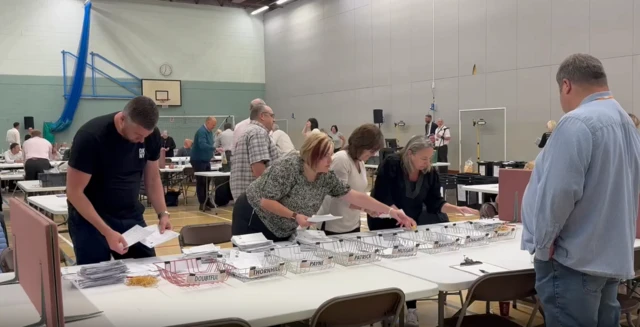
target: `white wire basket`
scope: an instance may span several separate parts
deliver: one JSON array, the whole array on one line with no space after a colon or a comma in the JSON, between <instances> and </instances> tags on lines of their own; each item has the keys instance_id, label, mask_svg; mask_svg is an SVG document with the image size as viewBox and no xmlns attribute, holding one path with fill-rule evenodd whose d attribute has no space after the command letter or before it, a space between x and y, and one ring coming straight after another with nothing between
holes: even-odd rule
<instances>
[{"instance_id":1,"label":"white wire basket","mask_svg":"<svg viewBox=\"0 0 640 327\"><path fill-rule=\"evenodd\" d=\"M379 254L380 250L379 248L373 245L362 242L355 239L341 239L331 242L320 242L316 243L316 246L324 250L323 252L318 252L319 255L328 256L332 256L336 263L345 266L351 266L375 262L380 260Z\"/></svg>"},{"instance_id":2,"label":"white wire basket","mask_svg":"<svg viewBox=\"0 0 640 327\"><path fill-rule=\"evenodd\" d=\"M424 229L420 229L399 234L398 237L406 241L410 241L420 243L419 250L426 253L433 254L443 252L455 251L459 249L461 245L461 241L460 237L441 233L434 231L429 228Z\"/></svg>"},{"instance_id":3,"label":"white wire basket","mask_svg":"<svg viewBox=\"0 0 640 327\"><path fill-rule=\"evenodd\" d=\"M507 223L507 222L496 220L479 220L477 221L470 221L466 223L474 229L485 232L489 232L489 241L492 242L514 239L516 235L517 229L516 225Z\"/></svg>"},{"instance_id":4,"label":"white wire basket","mask_svg":"<svg viewBox=\"0 0 640 327\"><path fill-rule=\"evenodd\" d=\"M276 276L282 276L286 275L287 271L286 263L283 261L270 260L267 253L253 253L263 255L255 262L250 265L239 266L239 264L234 262L232 257L237 255L238 250L232 250L228 255L226 264L231 267L231 274L238 279L242 281L247 281L257 279L268 278Z\"/></svg>"},{"instance_id":5,"label":"white wire basket","mask_svg":"<svg viewBox=\"0 0 640 327\"><path fill-rule=\"evenodd\" d=\"M375 246L379 251L378 253L380 257L387 258L411 257L416 255L421 244L410 240L399 238L397 233L391 234L382 234L374 235L358 236L354 239L364 243Z\"/></svg>"},{"instance_id":6,"label":"white wire basket","mask_svg":"<svg viewBox=\"0 0 640 327\"><path fill-rule=\"evenodd\" d=\"M327 251L319 247L315 247L310 251L299 246L289 246L291 247L275 248L270 251L267 256L267 260L274 264L285 262L287 267L287 270L293 273L299 274L313 271L326 270L331 269L335 267L335 263L332 255L323 252Z\"/></svg>"},{"instance_id":7,"label":"white wire basket","mask_svg":"<svg viewBox=\"0 0 640 327\"><path fill-rule=\"evenodd\" d=\"M490 232L483 231L472 228L467 224L463 223L461 224L455 223L437 227L429 230L439 233L450 235L456 237L460 239L460 245L463 247L469 247L489 244Z\"/></svg>"}]
</instances>

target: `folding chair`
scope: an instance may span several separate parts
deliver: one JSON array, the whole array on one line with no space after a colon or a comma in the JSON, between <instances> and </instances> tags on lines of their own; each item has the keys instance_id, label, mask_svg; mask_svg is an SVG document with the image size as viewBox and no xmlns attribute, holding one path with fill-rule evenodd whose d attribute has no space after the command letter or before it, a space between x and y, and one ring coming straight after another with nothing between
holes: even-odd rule
<instances>
[{"instance_id":1,"label":"folding chair","mask_svg":"<svg viewBox=\"0 0 640 327\"><path fill-rule=\"evenodd\" d=\"M640 275L640 251L634 251L634 270L636 274L636 279L626 281L623 283L627 288L626 294L618 293L617 298L621 308L621 314L625 316L627 321L627 325L631 327L640 326L640 300L637 296L638 294L636 291L639 282L638 278ZM631 315L634 314L638 317L634 325Z\"/></svg>"},{"instance_id":2,"label":"folding chair","mask_svg":"<svg viewBox=\"0 0 640 327\"><path fill-rule=\"evenodd\" d=\"M403 311L405 303L405 295L399 288L389 288L370 292L365 292L347 296L336 297L325 302L318 308L309 321L308 326L315 327L323 327L327 326L336 327L356 327L373 325L374 323L383 322L389 320L393 321L400 320L400 326L404 326L404 316Z\"/></svg>"},{"instance_id":3,"label":"folding chair","mask_svg":"<svg viewBox=\"0 0 640 327\"><path fill-rule=\"evenodd\" d=\"M211 224L201 224L184 226L181 230L178 238L180 247L189 246L195 246L213 243L214 244L226 243L231 241L232 233L231 224L225 223L213 223Z\"/></svg>"},{"instance_id":4,"label":"folding chair","mask_svg":"<svg viewBox=\"0 0 640 327\"><path fill-rule=\"evenodd\" d=\"M188 193L187 193L190 186L195 186L195 180L194 169L191 167L185 167L183 170L183 174L182 189L185 205L189 204L187 203Z\"/></svg>"},{"instance_id":5,"label":"folding chair","mask_svg":"<svg viewBox=\"0 0 640 327\"><path fill-rule=\"evenodd\" d=\"M490 313L489 302L498 301L503 301L507 302L517 299L532 298L534 304L533 311L526 326L530 327L539 309L539 303L535 298L535 272L532 270L522 270L518 271L514 271L486 274L477 279L468 291L466 299L462 306L461 310L451 318L445 319L445 326L454 326L459 327L466 326L516 327L520 325L506 318L496 315ZM476 301L487 301L487 310L485 314L466 316L466 313L470 305Z\"/></svg>"},{"instance_id":6,"label":"folding chair","mask_svg":"<svg viewBox=\"0 0 640 327\"><path fill-rule=\"evenodd\" d=\"M227 318L229 319L224 319L212 320L203 322L195 323L184 324L169 326L170 327L252 327L249 323L244 320L237 318Z\"/></svg>"}]
</instances>

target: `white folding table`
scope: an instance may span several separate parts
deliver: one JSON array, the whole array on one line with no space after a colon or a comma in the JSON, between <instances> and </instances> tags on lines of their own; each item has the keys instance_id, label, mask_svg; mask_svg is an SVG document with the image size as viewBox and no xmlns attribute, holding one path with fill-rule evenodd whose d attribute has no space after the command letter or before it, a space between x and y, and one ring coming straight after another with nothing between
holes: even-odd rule
<instances>
[{"instance_id":1,"label":"white folding table","mask_svg":"<svg viewBox=\"0 0 640 327\"><path fill-rule=\"evenodd\" d=\"M230 177L230 172L210 171L203 172L196 172L193 174L197 177L204 177L206 184L209 187L206 191L206 196L204 204L208 204L210 199L214 205L214 208L217 210L217 206L215 203L215 193L218 187L227 183L228 181L223 183L219 185L215 185L214 179L220 177ZM215 212L217 215L217 211Z\"/></svg>"},{"instance_id":2,"label":"white folding table","mask_svg":"<svg viewBox=\"0 0 640 327\"><path fill-rule=\"evenodd\" d=\"M32 193L47 193L66 192L66 186L42 187L39 180L32 180L30 181L19 181L17 184L18 188L24 192L26 197L27 196Z\"/></svg>"},{"instance_id":3,"label":"white folding table","mask_svg":"<svg viewBox=\"0 0 640 327\"><path fill-rule=\"evenodd\" d=\"M496 194L497 196L499 189L499 184L483 184L479 185L466 185L461 187L465 191L471 192L475 192L479 193L478 198L479 204L483 204L483 193L492 194Z\"/></svg>"}]
</instances>

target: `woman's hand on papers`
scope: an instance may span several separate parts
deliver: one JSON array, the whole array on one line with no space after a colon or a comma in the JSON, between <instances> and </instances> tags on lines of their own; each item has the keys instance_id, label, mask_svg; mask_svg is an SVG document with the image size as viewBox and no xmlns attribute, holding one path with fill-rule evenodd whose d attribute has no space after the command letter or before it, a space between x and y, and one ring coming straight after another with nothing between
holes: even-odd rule
<instances>
[{"instance_id":1,"label":"woman's hand on papers","mask_svg":"<svg viewBox=\"0 0 640 327\"><path fill-rule=\"evenodd\" d=\"M465 214L478 215L478 216L480 215L479 211L468 207L458 207L459 214L460 213L464 215Z\"/></svg>"},{"instance_id":2,"label":"woman's hand on papers","mask_svg":"<svg viewBox=\"0 0 640 327\"><path fill-rule=\"evenodd\" d=\"M306 216L301 214L297 214L295 218L296 221L300 227L306 228L312 225L313 223L308 222L309 217Z\"/></svg>"},{"instance_id":3,"label":"woman's hand on papers","mask_svg":"<svg viewBox=\"0 0 640 327\"><path fill-rule=\"evenodd\" d=\"M413 219L409 217L401 210L396 209L392 208L389 212L390 216L398 221L398 225L402 226L400 227L412 228L416 226L416 222Z\"/></svg>"}]
</instances>

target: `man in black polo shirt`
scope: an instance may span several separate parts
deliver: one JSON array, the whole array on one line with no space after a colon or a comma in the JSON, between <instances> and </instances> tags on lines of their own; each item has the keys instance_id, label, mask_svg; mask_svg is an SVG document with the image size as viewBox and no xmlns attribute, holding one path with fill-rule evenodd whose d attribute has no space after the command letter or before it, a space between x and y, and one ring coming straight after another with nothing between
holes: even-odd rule
<instances>
[{"instance_id":1,"label":"man in black polo shirt","mask_svg":"<svg viewBox=\"0 0 640 327\"><path fill-rule=\"evenodd\" d=\"M143 175L145 188L150 201L158 214L160 231L170 230L171 226L164 198L164 192L160 178L158 160L160 156L161 140L160 132L156 127L159 117L159 113L155 103L150 98L139 96L129 102L122 111L94 118L81 127L75 135L67 173L67 193L69 204L69 230L78 264L88 264L111 260L112 254L115 259L153 257L156 252L140 243L128 246L122 234L135 225L146 226L143 215L145 209L138 199Z\"/></svg>"}]
</instances>

